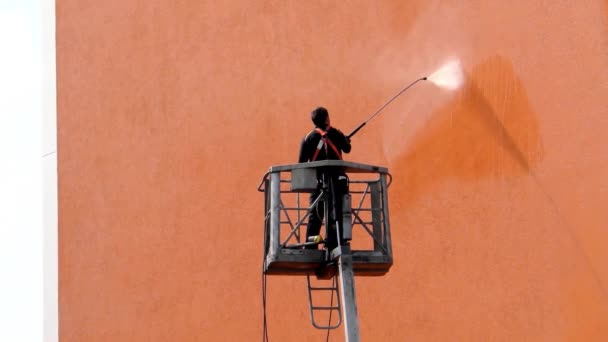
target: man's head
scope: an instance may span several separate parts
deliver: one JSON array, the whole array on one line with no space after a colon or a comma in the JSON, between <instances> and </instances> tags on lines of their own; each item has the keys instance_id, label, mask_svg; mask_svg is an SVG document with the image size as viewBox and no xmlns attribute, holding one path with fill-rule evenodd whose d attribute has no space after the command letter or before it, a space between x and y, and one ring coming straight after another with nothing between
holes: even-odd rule
<instances>
[{"instance_id":1,"label":"man's head","mask_svg":"<svg viewBox=\"0 0 608 342\"><path fill-rule=\"evenodd\" d=\"M311 118L316 127L318 127L323 129L327 129L328 126L329 128L330 122L329 115L327 109L323 107L319 107L317 108L311 112Z\"/></svg>"}]
</instances>

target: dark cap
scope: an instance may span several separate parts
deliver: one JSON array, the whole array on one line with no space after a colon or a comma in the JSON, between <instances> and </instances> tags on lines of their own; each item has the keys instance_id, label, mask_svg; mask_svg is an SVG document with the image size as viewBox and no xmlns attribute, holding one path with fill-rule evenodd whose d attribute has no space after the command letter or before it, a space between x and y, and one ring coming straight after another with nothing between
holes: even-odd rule
<instances>
[{"instance_id":1,"label":"dark cap","mask_svg":"<svg viewBox=\"0 0 608 342\"><path fill-rule=\"evenodd\" d=\"M316 127L324 127L327 119L329 115L327 109L323 107L318 107L311 112L311 118Z\"/></svg>"}]
</instances>

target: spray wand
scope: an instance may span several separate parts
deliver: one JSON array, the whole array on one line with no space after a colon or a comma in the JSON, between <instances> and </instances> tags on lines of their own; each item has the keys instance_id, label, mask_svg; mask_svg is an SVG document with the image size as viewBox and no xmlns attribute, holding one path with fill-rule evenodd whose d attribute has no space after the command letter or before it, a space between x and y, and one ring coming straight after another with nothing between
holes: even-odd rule
<instances>
[{"instance_id":1,"label":"spray wand","mask_svg":"<svg viewBox=\"0 0 608 342\"><path fill-rule=\"evenodd\" d=\"M347 137L349 139L353 136L362 128L372 119L377 115L387 106L398 97L407 90L420 81L427 80L427 77L423 77L416 80L403 89L389 100L372 115L365 121L359 125L356 129L351 132Z\"/></svg>"}]
</instances>

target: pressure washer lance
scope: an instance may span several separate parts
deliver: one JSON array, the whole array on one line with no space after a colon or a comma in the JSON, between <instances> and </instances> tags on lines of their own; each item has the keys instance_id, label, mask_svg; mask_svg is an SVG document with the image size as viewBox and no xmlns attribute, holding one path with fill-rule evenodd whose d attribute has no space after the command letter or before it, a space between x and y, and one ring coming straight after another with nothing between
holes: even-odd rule
<instances>
[{"instance_id":1,"label":"pressure washer lance","mask_svg":"<svg viewBox=\"0 0 608 342\"><path fill-rule=\"evenodd\" d=\"M427 76L422 78L418 79L413 82L399 92L388 101L379 109L365 121L361 124L353 131L347 136L348 139L352 138L355 134L373 118L377 115L387 106L398 97L407 90L415 84L420 81L427 80Z\"/></svg>"}]
</instances>

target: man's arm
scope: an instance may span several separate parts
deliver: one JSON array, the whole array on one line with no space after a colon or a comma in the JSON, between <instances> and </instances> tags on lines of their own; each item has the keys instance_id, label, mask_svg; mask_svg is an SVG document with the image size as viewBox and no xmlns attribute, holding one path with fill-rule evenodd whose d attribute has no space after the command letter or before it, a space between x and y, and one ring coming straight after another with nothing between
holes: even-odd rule
<instances>
[{"instance_id":1,"label":"man's arm","mask_svg":"<svg viewBox=\"0 0 608 342\"><path fill-rule=\"evenodd\" d=\"M307 151L306 145L306 138L302 139L299 156L298 163L301 163L308 162L309 158Z\"/></svg>"},{"instance_id":2,"label":"man's arm","mask_svg":"<svg viewBox=\"0 0 608 342\"><path fill-rule=\"evenodd\" d=\"M339 148L345 153L349 153L351 150L351 146L350 139L345 136L341 131L336 129L336 130L339 134L339 143L340 141Z\"/></svg>"}]
</instances>

